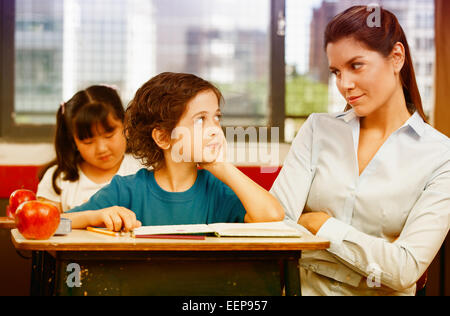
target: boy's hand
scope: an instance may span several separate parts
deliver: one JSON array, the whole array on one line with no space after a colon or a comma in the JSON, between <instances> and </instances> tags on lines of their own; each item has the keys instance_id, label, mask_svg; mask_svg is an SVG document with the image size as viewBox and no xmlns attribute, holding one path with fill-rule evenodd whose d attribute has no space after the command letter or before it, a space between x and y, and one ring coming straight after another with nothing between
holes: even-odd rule
<instances>
[{"instance_id":1,"label":"boy's hand","mask_svg":"<svg viewBox=\"0 0 450 316\"><path fill-rule=\"evenodd\" d=\"M123 230L127 232L139 227L142 226L142 223L136 219L135 213L125 208L117 206L111 207L96 211L93 211L92 226L100 226L104 225L108 230L115 231L119 231Z\"/></svg>"}]
</instances>

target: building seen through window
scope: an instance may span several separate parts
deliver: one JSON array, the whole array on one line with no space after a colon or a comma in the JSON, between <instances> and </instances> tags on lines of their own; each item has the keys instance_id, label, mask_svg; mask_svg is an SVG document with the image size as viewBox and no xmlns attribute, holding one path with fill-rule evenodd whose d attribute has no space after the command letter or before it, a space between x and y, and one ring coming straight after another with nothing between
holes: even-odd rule
<instances>
[{"instance_id":1,"label":"building seen through window","mask_svg":"<svg viewBox=\"0 0 450 316\"><path fill-rule=\"evenodd\" d=\"M17 0L15 37L16 47L15 116L18 123L54 123L54 114L61 101L66 100L75 92L89 85L103 83L117 86L125 104L131 99L137 88L156 74L166 71L194 73L215 83L224 93L226 101L224 112L229 124L254 125L266 125L268 112L269 25L270 7L268 0L149 0Z\"/></svg>"}]
</instances>

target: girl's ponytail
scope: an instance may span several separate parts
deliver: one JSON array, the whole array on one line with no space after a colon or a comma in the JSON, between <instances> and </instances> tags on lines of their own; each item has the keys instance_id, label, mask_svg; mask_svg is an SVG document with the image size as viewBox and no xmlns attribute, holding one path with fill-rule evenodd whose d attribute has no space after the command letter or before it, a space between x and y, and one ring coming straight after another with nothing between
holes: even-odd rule
<instances>
[{"instance_id":1,"label":"girl's ponytail","mask_svg":"<svg viewBox=\"0 0 450 316\"><path fill-rule=\"evenodd\" d=\"M71 115L67 114L66 104L62 104L57 112L56 119L56 129L54 143L56 158L42 168L38 176L39 180L41 180L47 170L56 165L56 169L52 176L52 185L55 192L59 195L61 194L61 188L57 185L56 181L62 172L64 172L64 180L76 181L79 177L78 170L78 165L81 157L75 144L70 126L70 120L65 119Z\"/></svg>"}]
</instances>

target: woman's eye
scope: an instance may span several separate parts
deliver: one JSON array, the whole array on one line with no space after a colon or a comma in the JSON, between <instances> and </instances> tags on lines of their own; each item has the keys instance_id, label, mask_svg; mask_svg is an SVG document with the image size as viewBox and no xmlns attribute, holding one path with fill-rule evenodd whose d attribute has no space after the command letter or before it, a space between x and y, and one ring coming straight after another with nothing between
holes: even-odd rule
<instances>
[{"instance_id":1,"label":"woman's eye","mask_svg":"<svg viewBox=\"0 0 450 316\"><path fill-rule=\"evenodd\" d=\"M220 121L222 117L222 114L218 114L220 115L216 115L215 118L216 121Z\"/></svg>"},{"instance_id":2,"label":"woman's eye","mask_svg":"<svg viewBox=\"0 0 450 316\"><path fill-rule=\"evenodd\" d=\"M353 63L352 66L352 68L356 70L360 69L363 65L360 63Z\"/></svg>"}]
</instances>

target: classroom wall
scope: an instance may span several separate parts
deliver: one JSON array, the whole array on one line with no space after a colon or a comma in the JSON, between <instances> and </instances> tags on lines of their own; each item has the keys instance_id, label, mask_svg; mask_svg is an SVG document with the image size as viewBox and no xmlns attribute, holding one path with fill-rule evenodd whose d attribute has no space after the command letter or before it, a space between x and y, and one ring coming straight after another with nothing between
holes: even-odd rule
<instances>
[{"instance_id":1,"label":"classroom wall","mask_svg":"<svg viewBox=\"0 0 450 316\"><path fill-rule=\"evenodd\" d=\"M263 143L247 143L237 142L233 144L228 144L228 152L234 153L233 163L237 165L271 165L278 166L282 164L290 148L290 144L282 143L274 145ZM53 159L55 155L53 145L49 143L32 143L28 144L4 143L0 143L0 166L5 165L42 165ZM269 157L272 161L266 161ZM244 153L244 157L242 157L241 153Z\"/></svg>"},{"instance_id":2,"label":"classroom wall","mask_svg":"<svg viewBox=\"0 0 450 316\"><path fill-rule=\"evenodd\" d=\"M0 143L0 198L8 198L11 193L16 189L23 188L33 190L37 189L37 179L36 175L39 168L52 160L55 156L53 145L48 143L30 144L18 144ZM260 177L260 173L265 174L264 179L269 178L270 180L279 173L279 168L283 163L291 145L285 143L272 145L263 143L237 143L233 144L228 144L227 150L231 157L230 161L239 167L263 167L264 169L259 171L249 170L249 175L257 181ZM263 185L267 190L271 186Z\"/></svg>"},{"instance_id":3,"label":"classroom wall","mask_svg":"<svg viewBox=\"0 0 450 316\"><path fill-rule=\"evenodd\" d=\"M449 107L450 92L449 88L450 84L450 41L448 40L450 36L450 20L447 18L450 11L450 1L446 0L435 0L435 37L436 59L435 80L435 92L434 127L444 134L450 137L450 105ZM429 269L429 280L427 288L427 295L433 295L450 296L450 236L447 236L446 240L438 254Z\"/></svg>"}]
</instances>

